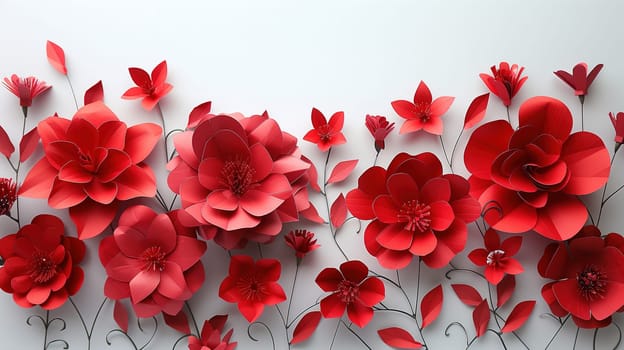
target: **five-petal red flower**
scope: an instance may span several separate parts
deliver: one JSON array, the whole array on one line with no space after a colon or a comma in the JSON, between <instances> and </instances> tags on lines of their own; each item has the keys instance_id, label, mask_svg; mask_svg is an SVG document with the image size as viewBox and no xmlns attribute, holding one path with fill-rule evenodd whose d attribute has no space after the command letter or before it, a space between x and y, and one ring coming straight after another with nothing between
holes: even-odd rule
<instances>
[{"instance_id":1,"label":"five-petal red flower","mask_svg":"<svg viewBox=\"0 0 624 350\"><path fill-rule=\"evenodd\" d=\"M20 99L20 106L25 107L31 107L33 99L47 91L52 87L48 85L43 81L41 81L34 77L21 78L13 73L10 79L5 76L3 84L8 90Z\"/></svg>"},{"instance_id":2,"label":"five-petal red flower","mask_svg":"<svg viewBox=\"0 0 624 350\"><path fill-rule=\"evenodd\" d=\"M190 335L188 342L188 350L233 350L237 347L237 342L231 342L231 338L234 330L230 329L223 337L220 337L228 317L227 315L217 315L208 320L205 321L201 333L201 339L194 335Z\"/></svg>"},{"instance_id":3,"label":"five-petal red flower","mask_svg":"<svg viewBox=\"0 0 624 350\"><path fill-rule=\"evenodd\" d=\"M333 114L328 122L322 112L315 108L313 108L311 114L311 118L314 129L310 130L304 135L303 139L310 142L315 143L322 152L328 151L331 147L346 143L346 139L343 134L342 130L344 123L344 112L340 111Z\"/></svg>"},{"instance_id":4,"label":"five-petal red flower","mask_svg":"<svg viewBox=\"0 0 624 350\"><path fill-rule=\"evenodd\" d=\"M418 131L422 129L431 134L438 135L442 135L443 131L443 122L441 117L450 107L454 100L454 97L446 96L437 97L434 101L428 87L422 80L418 86L414 96L413 102L405 100L397 100L392 102L392 106L396 113L402 118L407 119L402 126L399 133L402 134Z\"/></svg>"},{"instance_id":5,"label":"five-petal red flower","mask_svg":"<svg viewBox=\"0 0 624 350\"><path fill-rule=\"evenodd\" d=\"M130 76L137 86L128 89L122 96L123 99L137 99L142 98L141 106L146 110L152 110L157 103L167 94L172 90L173 86L170 84L165 82L167 75L167 65L166 61L163 61L152 70L151 77L144 69L133 67L129 68Z\"/></svg>"},{"instance_id":6,"label":"five-petal red flower","mask_svg":"<svg viewBox=\"0 0 624 350\"><path fill-rule=\"evenodd\" d=\"M0 178L0 215L7 215L12 207L16 199L17 199L16 194L16 185L11 178Z\"/></svg>"},{"instance_id":7,"label":"five-petal red flower","mask_svg":"<svg viewBox=\"0 0 624 350\"><path fill-rule=\"evenodd\" d=\"M527 79L527 77L521 77L524 67L521 67L516 64L510 65L506 62L500 62L498 69L495 65L491 67L492 76L482 73L479 76L490 91L495 95L500 98L504 105L507 106L511 105L512 99L518 92Z\"/></svg>"},{"instance_id":8,"label":"five-petal red flower","mask_svg":"<svg viewBox=\"0 0 624 350\"><path fill-rule=\"evenodd\" d=\"M485 276L489 283L496 285L501 282L506 273L514 275L522 273L524 270L522 266L516 259L512 258L520 249L523 237L516 236L505 239L501 244L499 236L494 229L488 229L484 236L485 249L481 248L476 249L469 253L468 257L476 266L485 266Z\"/></svg>"},{"instance_id":9,"label":"five-petal red flower","mask_svg":"<svg viewBox=\"0 0 624 350\"><path fill-rule=\"evenodd\" d=\"M575 65L571 74L562 70L555 71L554 74L575 90L575 95L581 99L581 103L583 102L583 98L588 92L590 86L593 82L602 68L603 68L603 64L598 64L588 73L587 71L588 67L586 63L582 62Z\"/></svg>"},{"instance_id":10,"label":"five-petal red flower","mask_svg":"<svg viewBox=\"0 0 624 350\"><path fill-rule=\"evenodd\" d=\"M374 139L374 145L377 152L378 152L385 148L385 139L394 128L395 123L389 123L385 116L378 116L366 115L365 124Z\"/></svg>"}]
</instances>

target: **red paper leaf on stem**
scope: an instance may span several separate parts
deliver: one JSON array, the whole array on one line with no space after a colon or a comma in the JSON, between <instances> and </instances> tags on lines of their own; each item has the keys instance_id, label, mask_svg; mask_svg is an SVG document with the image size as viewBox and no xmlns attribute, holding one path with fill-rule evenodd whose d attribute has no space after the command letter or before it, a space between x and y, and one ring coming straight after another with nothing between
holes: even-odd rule
<instances>
[{"instance_id":1,"label":"red paper leaf on stem","mask_svg":"<svg viewBox=\"0 0 624 350\"><path fill-rule=\"evenodd\" d=\"M207 101L193 108L189 116L187 128L194 128L210 113L211 109L211 101Z\"/></svg>"},{"instance_id":2,"label":"red paper leaf on stem","mask_svg":"<svg viewBox=\"0 0 624 350\"><path fill-rule=\"evenodd\" d=\"M15 151L15 148L5 130L0 126L0 152L8 158L12 155L11 154Z\"/></svg>"},{"instance_id":3,"label":"red paper leaf on stem","mask_svg":"<svg viewBox=\"0 0 624 350\"><path fill-rule=\"evenodd\" d=\"M509 315L505 324L501 330L501 332L505 333L512 332L520 328L527 320L534 308L536 302L533 300L521 302L515 306Z\"/></svg>"},{"instance_id":4,"label":"red paper leaf on stem","mask_svg":"<svg viewBox=\"0 0 624 350\"><path fill-rule=\"evenodd\" d=\"M391 327L389 328L381 329L377 332L381 340L386 344L390 346L395 348L406 349L420 349L423 345L415 340L410 333L401 328L397 327Z\"/></svg>"},{"instance_id":5,"label":"red paper leaf on stem","mask_svg":"<svg viewBox=\"0 0 624 350\"><path fill-rule=\"evenodd\" d=\"M485 116L490 94L486 93L475 98L471 103L466 113L465 117L464 126L464 131L471 128L482 120Z\"/></svg>"},{"instance_id":6,"label":"red paper leaf on stem","mask_svg":"<svg viewBox=\"0 0 624 350\"><path fill-rule=\"evenodd\" d=\"M321 311L312 311L303 316L297 325L294 330L292 339L291 344L296 344L302 342L306 340L313 334L317 327L321 319Z\"/></svg>"},{"instance_id":7,"label":"red paper leaf on stem","mask_svg":"<svg viewBox=\"0 0 624 350\"><path fill-rule=\"evenodd\" d=\"M102 81L100 80L86 91L84 97L84 105L99 101L103 101L104 99L104 95Z\"/></svg>"},{"instance_id":8,"label":"red paper leaf on stem","mask_svg":"<svg viewBox=\"0 0 624 350\"><path fill-rule=\"evenodd\" d=\"M345 161L342 161L337 164L332 171L328 180L327 181L328 184L340 182L346 179L351 173L357 164L359 160L349 160Z\"/></svg>"},{"instance_id":9,"label":"red paper leaf on stem","mask_svg":"<svg viewBox=\"0 0 624 350\"><path fill-rule=\"evenodd\" d=\"M20 162L24 162L26 160L32 155L36 148L40 139L36 125L34 128L24 135L20 142Z\"/></svg>"},{"instance_id":10,"label":"red paper leaf on stem","mask_svg":"<svg viewBox=\"0 0 624 350\"><path fill-rule=\"evenodd\" d=\"M306 219L313 222L321 224L325 223L325 220L319 215L317 210L314 205L310 202L310 206L306 209L300 212L301 215Z\"/></svg>"},{"instance_id":11,"label":"red paper leaf on stem","mask_svg":"<svg viewBox=\"0 0 624 350\"><path fill-rule=\"evenodd\" d=\"M310 164L310 169L309 167L308 172L309 184L312 189L317 192L320 192L321 190L320 186L318 184L318 173L316 167L313 162L306 157L302 155L301 159L307 163Z\"/></svg>"},{"instance_id":12,"label":"red paper leaf on stem","mask_svg":"<svg viewBox=\"0 0 624 350\"><path fill-rule=\"evenodd\" d=\"M181 310L177 315L170 315L163 313L163 317L167 325L176 330L184 334L190 334L190 328L189 324L188 319L185 313Z\"/></svg>"},{"instance_id":13,"label":"red paper leaf on stem","mask_svg":"<svg viewBox=\"0 0 624 350\"><path fill-rule=\"evenodd\" d=\"M337 228L341 227L344 223L346 219L347 211L346 200L342 193L340 194L331 206L330 213L330 220L333 226Z\"/></svg>"},{"instance_id":14,"label":"red paper leaf on stem","mask_svg":"<svg viewBox=\"0 0 624 350\"><path fill-rule=\"evenodd\" d=\"M452 284L451 286L460 300L465 304L469 306L476 306L480 304L483 299L478 291L474 287L464 284Z\"/></svg>"},{"instance_id":15,"label":"red paper leaf on stem","mask_svg":"<svg viewBox=\"0 0 624 350\"><path fill-rule=\"evenodd\" d=\"M423 298L421 302L421 306L422 328L424 329L436 319L440 313L442 308L443 298L443 292L442 285L438 285L426 294Z\"/></svg>"},{"instance_id":16,"label":"red paper leaf on stem","mask_svg":"<svg viewBox=\"0 0 624 350\"><path fill-rule=\"evenodd\" d=\"M490 311L487 300L483 299L479 305L473 310L473 320L475 327L476 337L480 337L486 332L490 318Z\"/></svg>"},{"instance_id":17,"label":"red paper leaf on stem","mask_svg":"<svg viewBox=\"0 0 624 350\"><path fill-rule=\"evenodd\" d=\"M119 301L115 301L114 307L113 314L114 319L120 329L127 333L129 321L128 322L129 315L127 310L123 304Z\"/></svg>"},{"instance_id":18,"label":"red paper leaf on stem","mask_svg":"<svg viewBox=\"0 0 624 350\"><path fill-rule=\"evenodd\" d=\"M515 287L515 275L506 275L502 280L496 287L497 291L497 307L502 307L511 297L514 291Z\"/></svg>"},{"instance_id":19,"label":"red paper leaf on stem","mask_svg":"<svg viewBox=\"0 0 624 350\"><path fill-rule=\"evenodd\" d=\"M65 55L63 49L58 45L50 41L47 41L46 48L46 52L49 63L58 71L62 74L67 75L67 69L65 63Z\"/></svg>"}]
</instances>

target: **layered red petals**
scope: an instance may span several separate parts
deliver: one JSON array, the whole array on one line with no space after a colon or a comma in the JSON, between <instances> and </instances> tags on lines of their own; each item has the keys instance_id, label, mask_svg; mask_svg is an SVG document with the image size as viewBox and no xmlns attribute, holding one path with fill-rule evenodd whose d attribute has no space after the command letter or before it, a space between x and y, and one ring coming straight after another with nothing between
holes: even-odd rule
<instances>
[{"instance_id":1,"label":"layered red petals","mask_svg":"<svg viewBox=\"0 0 624 350\"><path fill-rule=\"evenodd\" d=\"M505 106L509 106L514 96L516 95L527 79L527 77L522 77L524 67L521 67L516 64L509 65L507 62L501 62L497 68L494 64L491 68L492 75L481 73L480 77L489 90L495 95L500 98Z\"/></svg>"}]
</instances>

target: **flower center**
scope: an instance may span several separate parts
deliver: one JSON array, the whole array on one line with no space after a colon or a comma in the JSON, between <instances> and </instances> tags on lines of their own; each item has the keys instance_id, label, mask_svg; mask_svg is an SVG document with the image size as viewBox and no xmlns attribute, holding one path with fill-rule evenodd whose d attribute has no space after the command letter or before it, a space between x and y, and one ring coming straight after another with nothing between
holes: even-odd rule
<instances>
[{"instance_id":1,"label":"flower center","mask_svg":"<svg viewBox=\"0 0 624 350\"><path fill-rule=\"evenodd\" d=\"M255 276L244 276L239 279L237 283L239 290L244 298L249 301L261 301L265 293L266 288L263 282L257 280Z\"/></svg>"},{"instance_id":2,"label":"flower center","mask_svg":"<svg viewBox=\"0 0 624 350\"><path fill-rule=\"evenodd\" d=\"M79 151L78 156L78 162L79 160L81 166L86 170L90 172L95 172L96 168L96 166L94 163L93 159L90 154L84 153L81 151Z\"/></svg>"},{"instance_id":3,"label":"flower center","mask_svg":"<svg viewBox=\"0 0 624 350\"><path fill-rule=\"evenodd\" d=\"M505 256L505 251L499 249L495 249L497 250L490 251L487 256L486 259L486 264L489 266L499 266L501 261Z\"/></svg>"},{"instance_id":4,"label":"flower center","mask_svg":"<svg viewBox=\"0 0 624 350\"><path fill-rule=\"evenodd\" d=\"M164 270L166 259L165 261L166 254L162 250L160 246L153 246L143 251L141 258L144 264L143 269L145 270L160 271Z\"/></svg>"},{"instance_id":5,"label":"flower center","mask_svg":"<svg viewBox=\"0 0 624 350\"><path fill-rule=\"evenodd\" d=\"M411 200L404 203L399 211L398 216L399 221L406 222L405 229L413 232L417 229L421 232L428 230L431 222L430 216L431 212L430 213L431 208L429 205L423 204L416 200Z\"/></svg>"},{"instance_id":6,"label":"flower center","mask_svg":"<svg viewBox=\"0 0 624 350\"><path fill-rule=\"evenodd\" d=\"M244 195L249 188L253 181L253 177L255 172L251 167L248 160L238 159L225 162L222 172L222 177L225 184L231 191L238 196Z\"/></svg>"},{"instance_id":7,"label":"flower center","mask_svg":"<svg viewBox=\"0 0 624 350\"><path fill-rule=\"evenodd\" d=\"M588 265L579 273L578 273L576 278L578 283L578 287L581 294L586 300L592 300L598 298L603 298L606 291L607 277L604 272L599 270L596 266Z\"/></svg>"},{"instance_id":8,"label":"flower center","mask_svg":"<svg viewBox=\"0 0 624 350\"><path fill-rule=\"evenodd\" d=\"M359 286L353 282L348 280L344 280L339 283L337 292L343 302L347 304L351 303L355 301L359 293Z\"/></svg>"},{"instance_id":9,"label":"flower center","mask_svg":"<svg viewBox=\"0 0 624 350\"><path fill-rule=\"evenodd\" d=\"M431 107L430 103L422 102L420 102L415 104L417 113L417 118L419 118L422 123L426 123L430 120L431 114L431 112L430 107Z\"/></svg>"},{"instance_id":10,"label":"flower center","mask_svg":"<svg viewBox=\"0 0 624 350\"><path fill-rule=\"evenodd\" d=\"M331 139L332 131L328 123L324 125L320 126L317 130L319 137L323 142L327 142Z\"/></svg>"},{"instance_id":11,"label":"flower center","mask_svg":"<svg viewBox=\"0 0 624 350\"><path fill-rule=\"evenodd\" d=\"M55 277L57 273L56 268L56 264L47 255L41 254L37 254L31 259L30 270L30 276L33 282L40 284L44 284L46 283Z\"/></svg>"}]
</instances>

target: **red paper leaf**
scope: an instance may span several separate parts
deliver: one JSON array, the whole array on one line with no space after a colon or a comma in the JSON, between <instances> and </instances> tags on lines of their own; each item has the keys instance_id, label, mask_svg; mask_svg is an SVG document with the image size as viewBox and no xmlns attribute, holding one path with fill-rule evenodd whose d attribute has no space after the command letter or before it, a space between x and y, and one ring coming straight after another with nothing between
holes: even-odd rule
<instances>
[{"instance_id":1,"label":"red paper leaf","mask_svg":"<svg viewBox=\"0 0 624 350\"><path fill-rule=\"evenodd\" d=\"M314 191L319 192L321 191L320 187L318 184L318 173L316 168L313 162L306 157L302 155L301 159L311 165L308 171L309 185Z\"/></svg>"},{"instance_id":2,"label":"red paper leaf","mask_svg":"<svg viewBox=\"0 0 624 350\"><path fill-rule=\"evenodd\" d=\"M330 213L330 220L332 224L336 229L342 226L346 220L347 212L346 200L342 193L340 194L331 206Z\"/></svg>"},{"instance_id":3,"label":"red paper leaf","mask_svg":"<svg viewBox=\"0 0 624 350\"><path fill-rule=\"evenodd\" d=\"M533 310L536 302L533 300L528 301L523 301L516 305L509 315L505 324L501 330L501 332L505 333L512 332L520 328L527 320Z\"/></svg>"},{"instance_id":4,"label":"red paper leaf","mask_svg":"<svg viewBox=\"0 0 624 350\"><path fill-rule=\"evenodd\" d=\"M29 158L35 150L39 142L40 138L36 126L25 135L24 135L20 142L20 162L23 162Z\"/></svg>"},{"instance_id":5,"label":"red paper leaf","mask_svg":"<svg viewBox=\"0 0 624 350\"><path fill-rule=\"evenodd\" d=\"M423 329L433 322L438 316L442 308L443 296L443 292L442 285L438 285L426 294L423 298L421 302L421 306L422 326Z\"/></svg>"},{"instance_id":6,"label":"red paper leaf","mask_svg":"<svg viewBox=\"0 0 624 350\"><path fill-rule=\"evenodd\" d=\"M5 130L0 126L0 153L4 154L8 159L15 150L15 148Z\"/></svg>"},{"instance_id":7,"label":"red paper leaf","mask_svg":"<svg viewBox=\"0 0 624 350\"><path fill-rule=\"evenodd\" d=\"M190 330L189 323L186 315L182 310L176 315L170 315L163 313L163 317L167 325L176 330L184 334L189 334Z\"/></svg>"},{"instance_id":8,"label":"red paper leaf","mask_svg":"<svg viewBox=\"0 0 624 350\"><path fill-rule=\"evenodd\" d=\"M128 329L128 325L129 321L128 322L129 315L127 310L123 304L119 301L115 301L114 307L113 314L114 319L120 329L127 333Z\"/></svg>"},{"instance_id":9,"label":"red paper leaf","mask_svg":"<svg viewBox=\"0 0 624 350\"><path fill-rule=\"evenodd\" d=\"M471 103L466 113L465 117L464 126L464 131L471 128L482 120L485 116L490 94L486 93L475 98Z\"/></svg>"},{"instance_id":10,"label":"red paper leaf","mask_svg":"<svg viewBox=\"0 0 624 350\"><path fill-rule=\"evenodd\" d=\"M205 116L209 114L211 110L211 101L207 101L193 108L189 116L187 128L193 128L197 126L205 117Z\"/></svg>"},{"instance_id":11,"label":"red paper leaf","mask_svg":"<svg viewBox=\"0 0 624 350\"><path fill-rule=\"evenodd\" d=\"M469 285L463 284L452 284L451 286L460 300L465 304L469 306L476 306L480 304L483 299L478 291L473 287Z\"/></svg>"},{"instance_id":12,"label":"red paper leaf","mask_svg":"<svg viewBox=\"0 0 624 350\"><path fill-rule=\"evenodd\" d=\"M58 71L63 74L67 76L67 69L65 63L65 55L63 49L59 46L51 41L47 41L46 48L46 52L49 63Z\"/></svg>"},{"instance_id":13,"label":"red paper leaf","mask_svg":"<svg viewBox=\"0 0 624 350\"><path fill-rule=\"evenodd\" d=\"M302 342L306 340L313 334L317 327L321 319L321 311L312 311L303 316L297 325L294 330L292 339L291 344L296 344Z\"/></svg>"},{"instance_id":14,"label":"red paper leaf","mask_svg":"<svg viewBox=\"0 0 624 350\"><path fill-rule=\"evenodd\" d=\"M390 346L395 348L406 349L420 349L423 345L415 340L410 333L401 328L397 327L391 327L389 328L381 329L377 332L382 341L386 344Z\"/></svg>"},{"instance_id":15,"label":"red paper leaf","mask_svg":"<svg viewBox=\"0 0 624 350\"><path fill-rule=\"evenodd\" d=\"M104 95L102 81L100 80L86 91L84 97L84 105L99 101L103 101L104 99Z\"/></svg>"},{"instance_id":16,"label":"red paper leaf","mask_svg":"<svg viewBox=\"0 0 624 350\"><path fill-rule=\"evenodd\" d=\"M311 202L310 206L306 209L300 212L301 215L306 219L313 222L321 224L325 223L325 220L318 214L317 210Z\"/></svg>"},{"instance_id":17,"label":"red paper leaf","mask_svg":"<svg viewBox=\"0 0 624 350\"><path fill-rule=\"evenodd\" d=\"M497 307L502 307L511 297L514 291L515 287L515 275L506 275L502 280L497 286Z\"/></svg>"},{"instance_id":18,"label":"red paper leaf","mask_svg":"<svg viewBox=\"0 0 624 350\"><path fill-rule=\"evenodd\" d=\"M345 180L351 173L357 164L359 160L349 160L345 161L342 161L337 164L332 171L330 176L327 182L328 184L335 183Z\"/></svg>"},{"instance_id":19,"label":"red paper leaf","mask_svg":"<svg viewBox=\"0 0 624 350\"><path fill-rule=\"evenodd\" d=\"M476 337L480 337L486 332L490 318L490 310L486 299L483 299L481 303L473 310L473 320L475 327L476 333Z\"/></svg>"}]
</instances>

